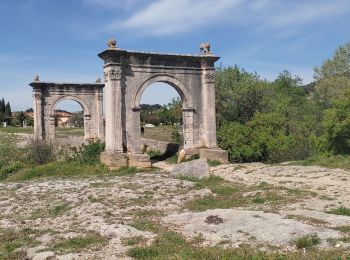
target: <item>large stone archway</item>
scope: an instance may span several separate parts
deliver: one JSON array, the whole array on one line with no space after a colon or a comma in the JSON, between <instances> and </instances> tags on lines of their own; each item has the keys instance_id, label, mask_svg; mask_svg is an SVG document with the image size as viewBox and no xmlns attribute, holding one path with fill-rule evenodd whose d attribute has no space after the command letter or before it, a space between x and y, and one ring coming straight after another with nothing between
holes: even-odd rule
<instances>
[{"instance_id":1,"label":"large stone archway","mask_svg":"<svg viewBox=\"0 0 350 260\"><path fill-rule=\"evenodd\" d=\"M83 109L84 113L84 140L100 138L98 139L104 139L103 114L103 92L104 84L98 83L91 84L87 83L83 84L67 83L41 82L37 76L35 81L29 84L33 87L33 96L34 102L33 106L34 112L34 137L41 139L53 139L55 136L55 132L54 117L56 105L63 100L73 100L79 103Z\"/></svg>"},{"instance_id":2,"label":"large stone archway","mask_svg":"<svg viewBox=\"0 0 350 260\"><path fill-rule=\"evenodd\" d=\"M110 41L108 49L98 55L104 62L104 73L106 101L106 130L105 134L106 150L101 156L102 162L114 169L124 165L137 166L150 166L150 158L141 152L140 129L140 97L147 86L155 82L166 82L175 88L181 96L183 103L184 141L184 149L190 153L199 153L201 157L223 161L227 161L227 152L217 148L216 133L215 94L215 69L214 64L219 58L211 54L209 44L201 45L201 55L161 54L157 53L139 52L122 50L117 47L115 41Z\"/></svg>"},{"instance_id":3,"label":"large stone archway","mask_svg":"<svg viewBox=\"0 0 350 260\"><path fill-rule=\"evenodd\" d=\"M112 169L127 165L141 167L150 167L150 159L148 155L142 153L141 149L140 128L140 99L145 89L154 82L163 82L167 83L176 89L181 97L183 106L184 149L190 154L196 153L205 158L226 162L228 158L228 153L217 147L216 132L215 97L215 69L214 64L219 58L210 53L210 44L201 44L200 55L165 54L129 51L119 49L114 40L109 40L108 49L98 55L104 62L104 84L97 82L93 84L85 84L41 82L38 77L30 84L33 88L34 108L34 133L36 138L45 139L54 138L54 110L57 103L65 99L71 99L77 101L84 108L85 140L94 138L105 139L107 149L101 155L101 161ZM105 132L103 124L103 90L105 86Z\"/></svg>"}]
</instances>

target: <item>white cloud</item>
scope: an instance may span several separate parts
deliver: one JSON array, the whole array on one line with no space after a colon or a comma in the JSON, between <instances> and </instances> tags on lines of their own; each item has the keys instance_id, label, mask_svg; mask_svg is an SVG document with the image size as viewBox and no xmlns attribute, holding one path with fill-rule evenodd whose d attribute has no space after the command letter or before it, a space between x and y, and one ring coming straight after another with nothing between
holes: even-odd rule
<instances>
[{"instance_id":1,"label":"white cloud","mask_svg":"<svg viewBox=\"0 0 350 260\"><path fill-rule=\"evenodd\" d=\"M229 24L233 26L247 26L252 29L275 30L282 28L294 29L293 27L301 26L319 20L324 20L346 14L350 13L350 1L346 0L335 0L331 1L321 0L311 0L307 1L301 0L289 1L255 0L152 0L131 0L130 3L134 8L130 9L131 13L124 20L118 19L106 26L108 31L125 30L131 30L139 34L157 36L169 35L179 33L190 32L208 25L218 25ZM120 4L120 1L106 0L86 0L106 5L112 5L109 3Z\"/></svg>"},{"instance_id":2,"label":"white cloud","mask_svg":"<svg viewBox=\"0 0 350 260\"><path fill-rule=\"evenodd\" d=\"M266 25L263 27L272 27L277 28L284 27L290 25L306 24L312 22L319 20L324 20L348 13L349 13L350 4L349 1L338 0L339 1L320 1L302 2L304 3L293 2L289 5L287 4L280 8L280 12L276 12L270 16L266 18L263 24Z\"/></svg>"},{"instance_id":3,"label":"white cloud","mask_svg":"<svg viewBox=\"0 0 350 260\"><path fill-rule=\"evenodd\" d=\"M131 29L135 29L146 34L159 35L157 36L191 31L198 27L215 22L222 19L223 16L227 16L229 11L235 6L237 6L242 0L161 0L150 3L146 8L135 13L122 22L116 21L109 26L108 29L113 30L117 28Z\"/></svg>"}]
</instances>

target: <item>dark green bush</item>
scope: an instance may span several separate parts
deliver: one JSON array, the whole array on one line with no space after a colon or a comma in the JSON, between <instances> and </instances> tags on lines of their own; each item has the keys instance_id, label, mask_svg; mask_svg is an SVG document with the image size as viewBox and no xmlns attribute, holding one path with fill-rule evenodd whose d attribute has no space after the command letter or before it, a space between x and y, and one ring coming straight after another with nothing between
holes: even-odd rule
<instances>
[{"instance_id":1,"label":"dark green bush","mask_svg":"<svg viewBox=\"0 0 350 260\"><path fill-rule=\"evenodd\" d=\"M54 161L56 158L53 144L47 141L38 139L32 139L27 147L27 153L29 162L35 164L41 165Z\"/></svg>"},{"instance_id":2,"label":"dark green bush","mask_svg":"<svg viewBox=\"0 0 350 260\"><path fill-rule=\"evenodd\" d=\"M82 164L94 164L99 162L99 158L100 154L105 148L105 144L100 141L101 140L97 140L95 141L90 142L87 144L83 144L81 147L77 148L71 148L69 153L68 154L66 160L71 161L78 162Z\"/></svg>"}]
</instances>

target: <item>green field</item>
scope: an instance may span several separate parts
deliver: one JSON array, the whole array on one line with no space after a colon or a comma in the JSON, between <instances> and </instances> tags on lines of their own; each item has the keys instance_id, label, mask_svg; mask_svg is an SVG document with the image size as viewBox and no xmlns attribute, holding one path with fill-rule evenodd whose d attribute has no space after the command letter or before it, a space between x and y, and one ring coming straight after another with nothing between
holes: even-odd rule
<instances>
[{"instance_id":1,"label":"green field","mask_svg":"<svg viewBox=\"0 0 350 260\"><path fill-rule=\"evenodd\" d=\"M141 137L145 138L150 139L167 142L174 142L172 139L172 132L177 130L182 131L182 127L177 127L175 128L171 126L158 126L150 128L145 127L145 132L144 136Z\"/></svg>"},{"instance_id":2,"label":"green field","mask_svg":"<svg viewBox=\"0 0 350 260\"><path fill-rule=\"evenodd\" d=\"M146 126L145 131L144 138L167 142L173 142L172 137L172 132L176 130L182 131L182 127L162 126L155 126L157 127L147 128ZM58 137L75 136L79 136L83 137L84 135L84 129L82 128L56 128L56 136ZM21 133L26 134L33 134L33 127L22 128L20 127L10 127L2 128L1 126L0 131L1 132L13 134Z\"/></svg>"}]
</instances>

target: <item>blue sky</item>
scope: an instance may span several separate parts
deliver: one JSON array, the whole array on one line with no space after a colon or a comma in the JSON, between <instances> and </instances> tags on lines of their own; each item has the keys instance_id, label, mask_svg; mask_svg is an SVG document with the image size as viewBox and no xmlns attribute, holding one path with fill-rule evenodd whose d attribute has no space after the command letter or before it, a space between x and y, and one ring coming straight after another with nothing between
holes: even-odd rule
<instances>
[{"instance_id":1,"label":"blue sky","mask_svg":"<svg viewBox=\"0 0 350 260\"><path fill-rule=\"evenodd\" d=\"M236 64L252 72L256 71L263 78L273 80L282 70L288 70L304 79L305 84L312 81L313 67L321 64L323 60L332 56L336 48L350 40L350 0L177 0L0 0L0 96L10 101L14 111L32 107L31 89L28 85L33 79L35 74L39 74L42 81L62 81L93 82L102 75L102 62L96 55L106 48L106 41L110 38L116 38L120 48L143 51L198 54L200 42L211 42L213 53L222 57L217 65L232 66ZM160 91L161 85L148 90L144 95L143 101L165 103L174 95L174 91Z\"/></svg>"}]
</instances>

